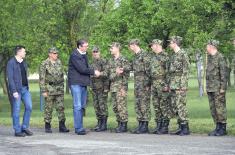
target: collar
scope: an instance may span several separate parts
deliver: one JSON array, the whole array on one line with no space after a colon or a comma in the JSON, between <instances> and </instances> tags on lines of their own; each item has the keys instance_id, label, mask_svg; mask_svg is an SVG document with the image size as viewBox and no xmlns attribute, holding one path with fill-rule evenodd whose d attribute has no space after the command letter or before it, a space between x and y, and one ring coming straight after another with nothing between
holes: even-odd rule
<instances>
[{"instance_id":1,"label":"collar","mask_svg":"<svg viewBox=\"0 0 235 155\"><path fill-rule=\"evenodd\" d=\"M80 50L77 48L78 52L82 55L86 55L86 52L84 52Z\"/></svg>"},{"instance_id":2,"label":"collar","mask_svg":"<svg viewBox=\"0 0 235 155\"><path fill-rule=\"evenodd\" d=\"M23 59L16 56L15 57L15 58L18 63L22 63L23 61Z\"/></svg>"}]
</instances>

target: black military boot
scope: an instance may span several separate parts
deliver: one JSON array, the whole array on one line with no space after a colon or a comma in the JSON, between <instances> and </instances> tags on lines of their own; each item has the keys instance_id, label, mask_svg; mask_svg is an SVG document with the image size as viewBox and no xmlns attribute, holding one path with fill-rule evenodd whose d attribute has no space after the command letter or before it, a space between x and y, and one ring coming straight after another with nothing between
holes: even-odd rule
<instances>
[{"instance_id":1,"label":"black military boot","mask_svg":"<svg viewBox=\"0 0 235 155\"><path fill-rule=\"evenodd\" d=\"M215 136L223 136L227 134L226 129L226 123L219 123L219 128L216 133Z\"/></svg>"},{"instance_id":2,"label":"black military boot","mask_svg":"<svg viewBox=\"0 0 235 155\"><path fill-rule=\"evenodd\" d=\"M179 135L181 132L181 127L182 129L180 122L178 122L178 129L174 132L170 134L175 135Z\"/></svg>"},{"instance_id":3,"label":"black military boot","mask_svg":"<svg viewBox=\"0 0 235 155\"><path fill-rule=\"evenodd\" d=\"M219 123L216 123L216 127L213 131L208 134L208 136L216 136L216 134L219 129Z\"/></svg>"},{"instance_id":4,"label":"black military boot","mask_svg":"<svg viewBox=\"0 0 235 155\"><path fill-rule=\"evenodd\" d=\"M51 124L46 122L45 123L45 132L48 133L52 133L51 126Z\"/></svg>"},{"instance_id":5,"label":"black military boot","mask_svg":"<svg viewBox=\"0 0 235 155\"><path fill-rule=\"evenodd\" d=\"M116 132L119 133L116 131L120 131L121 126L121 122L119 121L118 120L118 125L115 129Z\"/></svg>"},{"instance_id":6,"label":"black military boot","mask_svg":"<svg viewBox=\"0 0 235 155\"><path fill-rule=\"evenodd\" d=\"M59 122L59 132L64 132L62 133L69 132L69 128L68 130L65 125L65 120L64 122L63 120Z\"/></svg>"},{"instance_id":7,"label":"black military boot","mask_svg":"<svg viewBox=\"0 0 235 155\"><path fill-rule=\"evenodd\" d=\"M186 124L181 124L181 131L179 135L182 136L189 135L190 133L188 123L184 123Z\"/></svg>"},{"instance_id":8,"label":"black military boot","mask_svg":"<svg viewBox=\"0 0 235 155\"><path fill-rule=\"evenodd\" d=\"M163 120L161 129L159 131L157 134L168 134L168 133L169 119L164 119L166 120Z\"/></svg>"},{"instance_id":9,"label":"black military boot","mask_svg":"<svg viewBox=\"0 0 235 155\"><path fill-rule=\"evenodd\" d=\"M161 119L157 121L156 122L156 127L152 133L154 134L158 134L160 130L162 127L162 119Z\"/></svg>"},{"instance_id":10,"label":"black military boot","mask_svg":"<svg viewBox=\"0 0 235 155\"><path fill-rule=\"evenodd\" d=\"M149 132L148 127L148 121L143 121L142 127L141 127L139 131L140 131L139 134L148 133Z\"/></svg>"},{"instance_id":11,"label":"black military boot","mask_svg":"<svg viewBox=\"0 0 235 155\"><path fill-rule=\"evenodd\" d=\"M96 127L92 129L95 131L101 128L102 120L103 119L98 119Z\"/></svg>"},{"instance_id":12,"label":"black military boot","mask_svg":"<svg viewBox=\"0 0 235 155\"><path fill-rule=\"evenodd\" d=\"M127 122L120 122L120 128L118 129L116 129L116 133L120 133L127 132Z\"/></svg>"},{"instance_id":13,"label":"black military boot","mask_svg":"<svg viewBox=\"0 0 235 155\"><path fill-rule=\"evenodd\" d=\"M141 121L139 121L138 127L131 133L138 134L139 133L141 128L142 128L143 122Z\"/></svg>"},{"instance_id":14,"label":"black military boot","mask_svg":"<svg viewBox=\"0 0 235 155\"><path fill-rule=\"evenodd\" d=\"M106 117L102 119L101 122L100 128L97 129L96 132L105 131L107 130L107 117Z\"/></svg>"}]
</instances>

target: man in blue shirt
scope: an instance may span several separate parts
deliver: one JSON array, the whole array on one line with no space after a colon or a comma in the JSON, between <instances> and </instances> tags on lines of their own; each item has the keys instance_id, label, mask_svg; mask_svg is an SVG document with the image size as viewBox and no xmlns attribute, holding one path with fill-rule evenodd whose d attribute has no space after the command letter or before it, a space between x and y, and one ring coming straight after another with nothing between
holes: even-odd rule
<instances>
[{"instance_id":1,"label":"man in blue shirt","mask_svg":"<svg viewBox=\"0 0 235 155\"><path fill-rule=\"evenodd\" d=\"M24 46L19 45L15 47L15 56L11 58L8 62L7 67L7 71L8 85L11 97L12 105L12 109L13 127L15 131L15 136L19 137L30 136L34 134L29 130L30 114L31 116L32 106L32 102L31 95L29 91L29 87L27 75L27 65L25 61L24 60L26 54ZM25 108L22 125L20 127L20 109L21 101L23 101Z\"/></svg>"},{"instance_id":2,"label":"man in blue shirt","mask_svg":"<svg viewBox=\"0 0 235 155\"><path fill-rule=\"evenodd\" d=\"M75 133L79 135L85 135L86 133L85 129L83 127L83 109L85 108L87 95L87 86L89 86L91 82L90 79L90 75L100 76L100 72L97 70L92 69L94 68L89 67L88 60L86 52L88 48L88 42L82 39L77 42L77 48L73 50L72 54L70 56L68 70L68 81L73 99L73 107L74 123Z\"/></svg>"}]
</instances>

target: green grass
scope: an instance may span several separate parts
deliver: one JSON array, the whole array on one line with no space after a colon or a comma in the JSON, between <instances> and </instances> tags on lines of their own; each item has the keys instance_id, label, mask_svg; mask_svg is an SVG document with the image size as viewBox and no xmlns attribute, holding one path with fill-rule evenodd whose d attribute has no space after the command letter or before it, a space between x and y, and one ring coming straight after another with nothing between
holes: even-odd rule
<instances>
[{"instance_id":1,"label":"green grass","mask_svg":"<svg viewBox=\"0 0 235 155\"><path fill-rule=\"evenodd\" d=\"M190 123L190 128L193 133L201 134L205 134L214 129L214 125L210 114L207 96L204 96L200 99L197 86L197 81L194 79L190 79L189 84L189 90L187 96L187 101L188 99L187 106L189 111ZM40 111L39 94L39 88L37 83L30 83L30 90L32 94L33 100L33 110L31 120L31 126L35 127L39 127L44 128L43 116L43 112ZM229 88L226 95L227 101L228 126L228 135L235 135L235 110L234 99L233 95L235 95L235 88ZM0 124L2 125L11 126L12 122L10 115L10 105L8 101L6 96L3 95L1 89L0 94ZM136 118L134 108L133 82L129 82L128 103L128 110L129 118L128 127L130 130L135 128L136 124ZM95 112L92 103L92 99L93 98L89 97L89 102L86 111L86 117L84 117L84 123L85 127L90 128L94 127L96 123ZM66 118L67 118L66 123L69 128L73 128L72 98L71 95L65 95L65 104L66 110L65 108ZM108 128L112 129L116 127L116 121L115 116L112 110L112 106L109 98L109 111ZM52 127L57 127L58 123L56 111L54 110L53 115ZM176 123L176 119L172 119L170 126L170 130L174 130L177 128ZM150 124L150 129L153 129L155 126L154 117L154 113L152 109L152 118ZM23 107L21 111L23 112ZM22 113L21 116L22 119Z\"/></svg>"}]
</instances>

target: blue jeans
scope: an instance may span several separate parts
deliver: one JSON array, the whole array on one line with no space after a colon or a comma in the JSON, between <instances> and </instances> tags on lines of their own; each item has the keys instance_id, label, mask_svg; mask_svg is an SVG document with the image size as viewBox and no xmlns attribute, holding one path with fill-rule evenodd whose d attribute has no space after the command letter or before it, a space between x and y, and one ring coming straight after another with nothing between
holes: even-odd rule
<instances>
[{"instance_id":1,"label":"blue jeans","mask_svg":"<svg viewBox=\"0 0 235 155\"><path fill-rule=\"evenodd\" d=\"M32 102L31 95L27 88L28 87L22 87L21 91L17 93L20 95L19 96L16 100L16 98L13 99L13 112L12 116L13 122L13 127L15 131L15 133L19 133L23 131L22 130L29 128L30 117L32 110ZM20 126L20 111L21 101L23 101L25 108L23 119L22 126Z\"/></svg>"},{"instance_id":2,"label":"blue jeans","mask_svg":"<svg viewBox=\"0 0 235 155\"><path fill-rule=\"evenodd\" d=\"M70 87L73 99L73 110L74 120L74 124L75 132L79 132L84 130L83 125L83 107L84 109L86 105L87 93L87 87L85 86L75 85L71 85L71 87Z\"/></svg>"}]
</instances>

